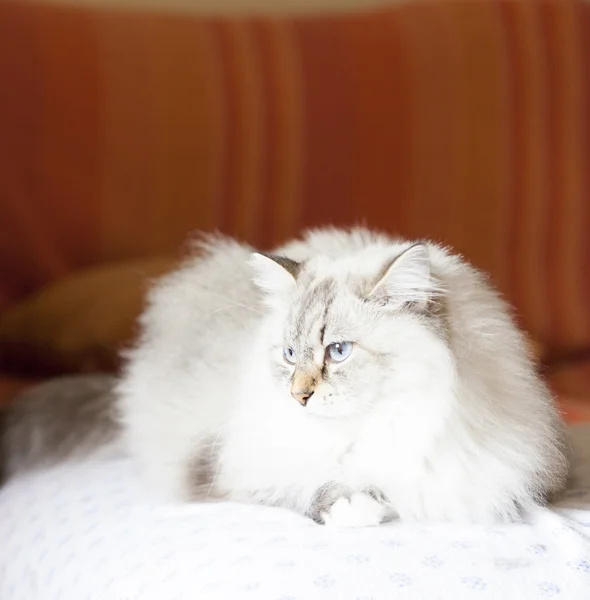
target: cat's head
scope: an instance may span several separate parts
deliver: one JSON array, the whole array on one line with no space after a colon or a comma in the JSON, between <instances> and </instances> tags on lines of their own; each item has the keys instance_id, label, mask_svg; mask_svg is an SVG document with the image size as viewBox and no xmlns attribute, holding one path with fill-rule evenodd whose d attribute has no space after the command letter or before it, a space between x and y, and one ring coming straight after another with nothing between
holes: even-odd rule
<instances>
[{"instance_id":1,"label":"cat's head","mask_svg":"<svg viewBox=\"0 0 590 600\"><path fill-rule=\"evenodd\" d=\"M311 414L327 417L348 417L366 412L383 400L406 400L415 391L437 385L438 371L448 368L450 355L445 339L444 290L432 272L428 245L421 243L396 247L371 249L341 258L318 256L299 263L283 256L254 254L251 260L257 285L264 291L269 320L265 329L273 375L289 401L298 403Z\"/></svg>"}]
</instances>

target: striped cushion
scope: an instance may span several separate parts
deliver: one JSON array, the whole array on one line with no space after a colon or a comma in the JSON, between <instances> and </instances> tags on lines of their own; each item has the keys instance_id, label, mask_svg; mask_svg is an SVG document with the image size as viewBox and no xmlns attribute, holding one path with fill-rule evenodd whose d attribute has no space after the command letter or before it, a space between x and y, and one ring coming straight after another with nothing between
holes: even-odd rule
<instances>
[{"instance_id":1,"label":"striped cushion","mask_svg":"<svg viewBox=\"0 0 590 600\"><path fill-rule=\"evenodd\" d=\"M495 0L403 2L352 14L308 17L207 18L202 16L52 5L6 0L0 4L0 207L0 308L83 265L173 252L191 230L217 228L264 247L294 234L303 226L331 223L342 225L360 221L408 236L429 236L451 244L485 270L516 305L526 326L553 353L590 345L590 118L590 4L573 0L521 2Z\"/></svg>"}]
</instances>

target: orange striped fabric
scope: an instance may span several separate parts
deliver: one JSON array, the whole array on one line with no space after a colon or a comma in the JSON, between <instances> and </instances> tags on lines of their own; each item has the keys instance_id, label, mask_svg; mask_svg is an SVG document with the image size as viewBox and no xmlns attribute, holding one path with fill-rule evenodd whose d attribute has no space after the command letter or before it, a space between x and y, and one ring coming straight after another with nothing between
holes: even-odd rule
<instances>
[{"instance_id":1,"label":"orange striped fabric","mask_svg":"<svg viewBox=\"0 0 590 600\"><path fill-rule=\"evenodd\" d=\"M0 308L80 266L111 260L167 253L180 246L190 230L217 228L264 247L294 234L307 225L364 223L411 237L431 237L452 245L486 271L517 308L525 324L553 356L590 346L590 39L590 3L572 0L494 0L409 2L340 16L207 18L190 15L55 6L3 0L0 11Z\"/></svg>"}]
</instances>

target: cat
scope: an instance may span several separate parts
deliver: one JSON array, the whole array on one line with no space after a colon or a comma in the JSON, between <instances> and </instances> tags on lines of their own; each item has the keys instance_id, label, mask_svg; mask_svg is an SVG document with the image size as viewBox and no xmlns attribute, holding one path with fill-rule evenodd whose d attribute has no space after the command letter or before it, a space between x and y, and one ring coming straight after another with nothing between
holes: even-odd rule
<instances>
[{"instance_id":1,"label":"cat","mask_svg":"<svg viewBox=\"0 0 590 600\"><path fill-rule=\"evenodd\" d=\"M67 461L88 453L105 452L109 454L118 454L120 446L120 430L114 407L116 378L110 375L95 374L59 377L37 385L18 395L8 407L0 407L0 484L10 476L19 472Z\"/></svg>"},{"instance_id":2,"label":"cat","mask_svg":"<svg viewBox=\"0 0 590 600\"><path fill-rule=\"evenodd\" d=\"M523 336L514 323L509 308L481 273L447 249L428 241L409 242L361 228L346 230L328 228L311 231L266 255L224 236L203 237L195 257L154 285L139 323L141 333L137 344L127 352L125 369L117 381L106 379L94 397L103 418L98 436L106 443L116 442L134 459L145 484L164 501L222 499L290 508L325 525L358 527L375 525L395 519L486 523L519 519L520 510L542 504L564 487L568 466L563 426L548 389L538 375ZM25 411L25 400L14 402L14 410ZM20 444L26 447L27 436L21 431ZM3 452L15 454L6 443Z\"/></svg>"}]
</instances>

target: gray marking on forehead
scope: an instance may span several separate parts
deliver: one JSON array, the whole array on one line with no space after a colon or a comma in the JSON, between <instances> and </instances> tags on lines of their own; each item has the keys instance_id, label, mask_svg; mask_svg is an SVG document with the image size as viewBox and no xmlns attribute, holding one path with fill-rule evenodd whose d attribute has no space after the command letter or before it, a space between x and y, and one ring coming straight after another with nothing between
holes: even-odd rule
<instances>
[{"instance_id":1,"label":"gray marking on forehead","mask_svg":"<svg viewBox=\"0 0 590 600\"><path fill-rule=\"evenodd\" d=\"M335 298L335 291L326 301L322 317L321 342L323 346L324 340L328 315Z\"/></svg>"},{"instance_id":2,"label":"gray marking on forehead","mask_svg":"<svg viewBox=\"0 0 590 600\"><path fill-rule=\"evenodd\" d=\"M304 314L310 310L314 305L323 305L327 302L332 300L335 293L336 282L330 278L328 278L321 281L309 290L300 309L302 314Z\"/></svg>"},{"instance_id":3,"label":"gray marking on forehead","mask_svg":"<svg viewBox=\"0 0 590 600\"><path fill-rule=\"evenodd\" d=\"M336 283L332 278L328 278L321 281L306 294L296 316L295 323L295 327L297 335L305 337L309 336L312 328L320 319L324 319L319 328L324 326L328 311L335 298L335 293Z\"/></svg>"}]
</instances>

